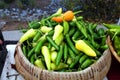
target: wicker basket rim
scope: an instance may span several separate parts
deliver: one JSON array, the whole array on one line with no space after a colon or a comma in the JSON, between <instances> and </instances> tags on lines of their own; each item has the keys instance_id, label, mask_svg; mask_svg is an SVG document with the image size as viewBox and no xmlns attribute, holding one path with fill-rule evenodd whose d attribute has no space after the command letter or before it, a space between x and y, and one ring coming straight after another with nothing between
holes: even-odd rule
<instances>
[{"instance_id":1,"label":"wicker basket rim","mask_svg":"<svg viewBox=\"0 0 120 80\"><path fill-rule=\"evenodd\" d=\"M110 35L108 35L107 39L107 43L110 49L112 54L116 59L120 64L120 58L117 54L113 46L113 44L111 40Z\"/></svg>"},{"instance_id":2,"label":"wicker basket rim","mask_svg":"<svg viewBox=\"0 0 120 80\"><path fill-rule=\"evenodd\" d=\"M50 70L50 71L43 69L41 69L37 67L32 64L30 62L23 54L22 50L21 49L21 44L19 43L17 43L18 50L19 48L22 54L22 56L24 56L24 57L27 61L30 65L31 64L31 66L32 66L38 70L41 70L49 73L50 72L55 73L59 73L63 74L64 73L64 74L75 73L81 73L85 71L91 70L92 67L98 63L103 60L106 55L110 53L105 53L110 49L107 49L104 51L102 56L94 63L90 66L83 70L71 72L60 72Z\"/></svg>"}]
</instances>

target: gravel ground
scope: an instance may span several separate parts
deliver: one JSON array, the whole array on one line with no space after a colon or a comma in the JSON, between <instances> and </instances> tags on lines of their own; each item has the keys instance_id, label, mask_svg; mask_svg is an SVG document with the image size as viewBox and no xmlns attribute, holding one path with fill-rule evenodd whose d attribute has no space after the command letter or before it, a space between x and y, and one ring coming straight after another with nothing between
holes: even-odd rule
<instances>
[{"instance_id":1,"label":"gravel ground","mask_svg":"<svg viewBox=\"0 0 120 80\"><path fill-rule=\"evenodd\" d=\"M30 8L22 9L22 10L16 7L16 6L15 2L11 3L10 6L12 6L8 9L9 8L5 9L0 9L0 30L4 31L15 30L19 30L21 28L27 28L27 23L28 21L32 21L39 18L39 19L44 15L48 15L46 14L54 13L60 6L61 8L61 5L57 3L61 0L37 0L35 1L36 7L34 8Z\"/></svg>"}]
</instances>

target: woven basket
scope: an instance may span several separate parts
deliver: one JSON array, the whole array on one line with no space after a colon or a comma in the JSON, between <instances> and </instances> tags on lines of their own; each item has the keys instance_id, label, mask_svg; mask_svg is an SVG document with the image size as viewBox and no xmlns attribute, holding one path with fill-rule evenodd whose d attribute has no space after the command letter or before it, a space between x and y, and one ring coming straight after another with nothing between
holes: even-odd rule
<instances>
[{"instance_id":1,"label":"woven basket","mask_svg":"<svg viewBox=\"0 0 120 80\"><path fill-rule=\"evenodd\" d=\"M111 52L118 62L120 63L120 56L118 56L113 46L110 36L108 36L107 39L107 43L109 47ZM118 45L120 45L119 43Z\"/></svg>"},{"instance_id":2,"label":"woven basket","mask_svg":"<svg viewBox=\"0 0 120 80\"><path fill-rule=\"evenodd\" d=\"M17 71L21 74L22 74L25 79L26 80L103 80L103 79L106 75L108 72L111 65L111 54L109 49L105 50L103 54L97 62L93 64L89 67L81 71L73 72L57 72L53 71L43 70L37 67L30 63L24 55L21 49L21 46L18 42L15 52L15 63Z\"/></svg>"}]
</instances>

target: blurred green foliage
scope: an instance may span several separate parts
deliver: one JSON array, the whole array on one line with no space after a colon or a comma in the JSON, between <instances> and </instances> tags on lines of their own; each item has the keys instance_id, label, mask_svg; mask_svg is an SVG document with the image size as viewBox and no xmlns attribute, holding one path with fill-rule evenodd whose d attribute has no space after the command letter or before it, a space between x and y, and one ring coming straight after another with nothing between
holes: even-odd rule
<instances>
[{"instance_id":1,"label":"blurred green foliage","mask_svg":"<svg viewBox=\"0 0 120 80\"><path fill-rule=\"evenodd\" d=\"M120 16L120 0L61 0L62 5L63 4L66 9L79 10L81 10L84 11L80 14L83 15L85 19L92 21L94 20L95 21L100 22L104 21L111 22L115 22L117 18L118 19Z\"/></svg>"},{"instance_id":2,"label":"blurred green foliage","mask_svg":"<svg viewBox=\"0 0 120 80\"><path fill-rule=\"evenodd\" d=\"M20 8L33 7L35 6L35 0L0 0L0 8L9 8L11 5L11 3L15 3L16 7Z\"/></svg>"},{"instance_id":3,"label":"blurred green foliage","mask_svg":"<svg viewBox=\"0 0 120 80\"><path fill-rule=\"evenodd\" d=\"M8 4L13 2L15 0L3 0L4 2Z\"/></svg>"},{"instance_id":4,"label":"blurred green foliage","mask_svg":"<svg viewBox=\"0 0 120 80\"><path fill-rule=\"evenodd\" d=\"M15 0L18 2L16 2L18 7L24 9L22 8L33 7L35 6L35 1L33 0Z\"/></svg>"},{"instance_id":5,"label":"blurred green foliage","mask_svg":"<svg viewBox=\"0 0 120 80\"><path fill-rule=\"evenodd\" d=\"M6 6L5 2L1 1L0 2L0 9L5 7Z\"/></svg>"}]
</instances>

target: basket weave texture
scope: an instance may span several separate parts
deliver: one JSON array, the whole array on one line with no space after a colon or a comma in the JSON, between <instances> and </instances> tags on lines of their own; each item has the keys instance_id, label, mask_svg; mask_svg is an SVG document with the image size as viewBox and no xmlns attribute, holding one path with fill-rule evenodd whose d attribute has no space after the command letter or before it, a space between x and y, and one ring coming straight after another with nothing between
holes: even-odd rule
<instances>
[{"instance_id":1,"label":"basket weave texture","mask_svg":"<svg viewBox=\"0 0 120 80\"><path fill-rule=\"evenodd\" d=\"M103 79L106 75L108 72L111 65L111 53L109 49L105 50L103 54L99 59L98 61L93 64L89 67L81 71L73 72L57 72L53 71L43 70L37 67L30 63L26 57L24 55L21 49L21 46L18 42L15 52L15 63L17 71L26 79L24 80L103 80Z\"/></svg>"},{"instance_id":2,"label":"basket weave texture","mask_svg":"<svg viewBox=\"0 0 120 80\"><path fill-rule=\"evenodd\" d=\"M115 50L113 46L113 44L109 35L107 38L107 43L113 56L114 56L119 63L120 63L120 55L119 57ZM120 45L119 43L118 45Z\"/></svg>"}]
</instances>

